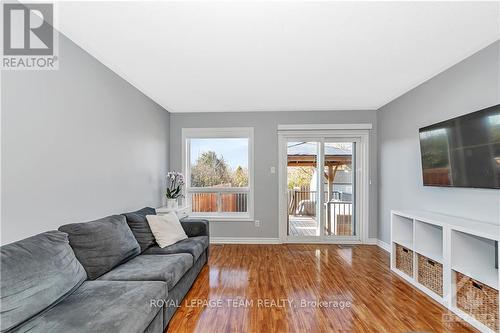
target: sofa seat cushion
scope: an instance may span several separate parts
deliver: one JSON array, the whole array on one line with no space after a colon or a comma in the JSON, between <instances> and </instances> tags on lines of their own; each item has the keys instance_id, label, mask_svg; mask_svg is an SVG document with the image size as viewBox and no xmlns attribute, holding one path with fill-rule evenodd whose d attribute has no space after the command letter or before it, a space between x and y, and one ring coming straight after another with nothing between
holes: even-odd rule
<instances>
[{"instance_id":1,"label":"sofa seat cushion","mask_svg":"<svg viewBox=\"0 0 500 333\"><path fill-rule=\"evenodd\" d=\"M150 228L147 220L145 215L156 215L156 211L154 208L146 207L137 211L122 214L126 217L127 223L138 242L141 248L141 252L145 250L151 246L156 245L155 238Z\"/></svg>"},{"instance_id":2,"label":"sofa seat cushion","mask_svg":"<svg viewBox=\"0 0 500 333\"><path fill-rule=\"evenodd\" d=\"M77 290L55 306L19 327L15 332L49 332L53 333L94 332L118 333L125 332L143 332L153 320L159 311L163 311L161 306L156 306L155 301L163 299L167 296L164 282L153 281L145 282L128 281L85 281Z\"/></svg>"},{"instance_id":3,"label":"sofa seat cushion","mask_svg":"<svg viewBox=\"0 0 500 333\"><path fill-rule=\"evenodd\" d=\"M1 311L0 322L0 331L4 332L22 323L72 292L86 280L86 274L84 269L77 259L69 244L67 234L57 231L49 231L29 238L5 245L1 247L0 256L1 267L0 272L1 289L0 296Z\"/></svg>"},{"instance_id":4,"label":"sofa seat cushion","mask_svg":"<svg viewBox=\"0 0 500 333\"><path fill-rule=\"evenodd\" d=\"M193 259L193 263L197 261L200 256L208 247L209 243L208 236L199 236L195 237L191 237L180 241L172 245L162 248L158 246L154 246L147 249L143 254L153 255L160 254L158 255L181 253L188 253L192 255Z\"/></svg>"},{"instance_id":5,"label":"sofa seat cushion","mask_svg":"<svg viewBox=\"0 0 500 333\"><path fill-rule=\"evenodd\" d=\"M140 254L140 247L132 232L128 226L124 215L114 215L90 222L69 224L60 227L59 230L68 233L70 244L74 251L78 259L82 264L86 271L89 279L93 280L120 264Z\"/></svg>"},{"instance_id":6,"label":"sofa seat cushion","mask_svg":"<svg viewBox=\"0 0 500 333\"><path fill-rule=\"evenodd\" d=\"M192 256L188 254L182 253L181 254L161 255L141 255L117 267L99 278L99 280L124 281L162 281L167 283L168 290L172 289L182 277L193 265Z\"/></svg>"}]
</instances>

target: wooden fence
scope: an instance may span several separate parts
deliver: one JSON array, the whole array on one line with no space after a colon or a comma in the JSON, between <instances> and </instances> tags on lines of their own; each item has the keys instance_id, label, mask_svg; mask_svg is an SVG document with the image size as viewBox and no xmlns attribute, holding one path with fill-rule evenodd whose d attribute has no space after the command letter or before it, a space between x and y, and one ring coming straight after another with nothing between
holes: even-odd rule
<instances>
[{"instance_id":1,"label":"wooden fence","mask_svg":"<svg viewBox=\"0 0 500 333\"><path fill-rule=\"evenodd\" d=\"M247 212L247 193L209 192L211 193L192 193L191 202L193 212Z\"/></svg>"}]
</instances>

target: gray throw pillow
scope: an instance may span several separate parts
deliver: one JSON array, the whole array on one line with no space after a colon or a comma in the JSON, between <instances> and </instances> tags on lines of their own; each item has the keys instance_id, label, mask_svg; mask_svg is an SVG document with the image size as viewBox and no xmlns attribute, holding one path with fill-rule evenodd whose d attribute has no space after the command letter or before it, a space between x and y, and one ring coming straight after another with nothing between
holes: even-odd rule
<instances>
[{"instance_id":1,"label":"gray throw pillow","mask_svg":"<svg viewBox=\"0 0 500 333\"><path fill-rule=\"evenodd\" d=\"M155 238L151 230L145 215L156 215L155 209L150 207L146 207L137 211L122 214L126 217L127 223L138 242L141 248L141 253L147 249L152 246L156 245Z\"/></svg>"},{"instance_id":2,"label":"gray throw pillow","mask_svg":"<svg viewBox=\"0 0 500 333\"><path fill-rule=\"evenodd\" d=\"M90 222L69 224L60 227L59 230L65 232L69 235L69 242L74 251L76 256L85 269L89 278L93 280L121 264L140 254L140 247L132 232L128 226L123 215L114 215Z\"/></svg>"}]
</instances>

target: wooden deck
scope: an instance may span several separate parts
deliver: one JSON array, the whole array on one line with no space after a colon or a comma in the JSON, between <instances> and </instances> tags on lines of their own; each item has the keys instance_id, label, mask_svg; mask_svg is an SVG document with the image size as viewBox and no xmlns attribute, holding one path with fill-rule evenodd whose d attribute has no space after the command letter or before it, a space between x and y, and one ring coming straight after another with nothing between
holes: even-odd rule
<instances>
[{"instance_id":1,"label":"wooden deck","mask_svg":"<svg viewBox=\"0 0 500 333\"><path fill-rule=\"evenodd\" d=\"M316 236L317 232L317 228L318 226L316 221L314 217L308 216L297 216L289 215L289 236Z\"/></svg>"},{"instance_id":2,"label":"wooden deck","mask_svg":"<svg viewBox=\"0 0 500 333\"><path fill-rule=\"evenodd\" d=\"M317 236L317 228L318 226L315 217L309 216L301 216L289 215L289 235L294 237L307 236ZM351 215L338 215L337 218L337 236L348 236L352 235L351 230ZM325 231L326 234L330 234L327 228Z\"/></svg>"}]
</instances>

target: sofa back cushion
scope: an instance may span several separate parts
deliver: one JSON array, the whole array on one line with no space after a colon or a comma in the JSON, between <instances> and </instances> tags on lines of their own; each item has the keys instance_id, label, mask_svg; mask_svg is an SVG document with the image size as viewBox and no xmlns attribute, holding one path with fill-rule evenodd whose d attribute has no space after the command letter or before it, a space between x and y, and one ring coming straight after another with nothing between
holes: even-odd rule
<instances>
[{"instance_id":1,"label":"sofa back cushion","mask_svg":"<svg viewBox=\"0 0 500 333\"><path fill-rule=\"evenodd\" d=\"M0 325L2 333L32 317L73 291L80 286L87 277L84 269L76 257L68 242L68 235L58 231L50 231L0 247L1 269L0 273L1 283L1 316Z\"/></svg>"},{"instance_id":2,"label":"sofa back cushion","mask_svg":"<svg viewBox=\"0 0 500 333\"><path fill-rule=\"evenodd\" d=\"M70 244L76 256L86 270L89 279L95 279L120 264L127 261L140 254L140 247L132 232L128 226L123 215L114 215L90 222L69 224L60 227L59 230L68 234Z\"/></svg>"},{"instance_id":3,"label":"sofa back cushion","mask_svg":"<svg viewBox=\"0 0 500 333\"><path fill-rule=\"evenodd\" d=\"M137 211L122 214L126 217L127 223L138 242L141 248L141 252L145 251L149 247L156 245L155 238L151 230L145 215L156 215L156 212L154 208L146 207Z\"/></svg>"}]
</instances>

